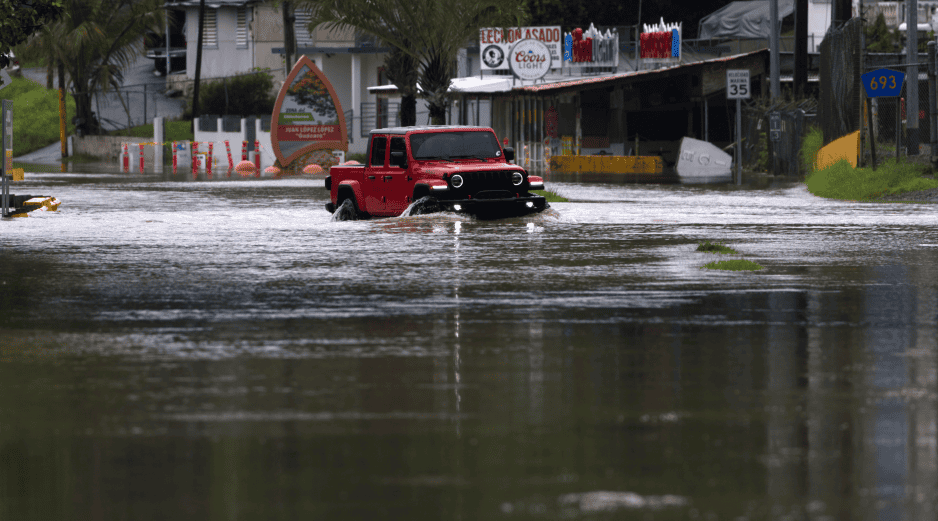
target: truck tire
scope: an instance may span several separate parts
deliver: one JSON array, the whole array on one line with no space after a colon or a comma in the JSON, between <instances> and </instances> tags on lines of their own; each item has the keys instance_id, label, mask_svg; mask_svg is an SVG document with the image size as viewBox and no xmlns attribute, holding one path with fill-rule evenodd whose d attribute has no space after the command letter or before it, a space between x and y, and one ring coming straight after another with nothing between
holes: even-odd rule
<instances>
[{"instance_id":1,"label":"truck tire","mask_svg":"<svg viewBox=\"0 0 938 521\"><path fill-rule=\"evenodd\" d=\"M353 198L343 198L332 215L332 221L347 221L358 220L360 215L356 204Z\"/></svg>"},{"instance_id":2,"label":"truck tire","mask_svg":"<svg viewBox=\"0 0 938 521\"><path fill-rule=\"evenodd\" d=\"M440 212L441 208L437 199L434 197L426 195L413 202L405 211L402 215L402 217L406 216L425 215Z\"/></svg>"}]
</instances>

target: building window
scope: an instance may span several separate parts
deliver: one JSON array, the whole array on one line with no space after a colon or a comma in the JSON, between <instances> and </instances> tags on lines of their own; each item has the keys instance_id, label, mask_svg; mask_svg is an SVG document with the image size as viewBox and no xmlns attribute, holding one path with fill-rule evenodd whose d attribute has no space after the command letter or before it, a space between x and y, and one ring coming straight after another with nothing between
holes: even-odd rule
<instances>
[{"instance_id":1,"label":"building window","mask_svg":"<svg viewBox=\"0 0 938 521\"><path fill-rule=\"evenodd\" d=\"M248 44L247 39L246 12L246 8L242 6L237 9L236 36L236 44L237 48L247 48Z\"/></svg>"},{"instance_id":2,"label":"building window","mask_svg":"<svg viewBox=\"0 0 938 521\"><path fill-rule=\"evenodd\" d=\"M295 9L294 14L295 18L294 27L294 32L298 49L315 46L314 39L308 28L311 16L307 10L303 9Z\"/></svg>"},{"instance_id":3,"label":"building window","mask_svg":"<svg viewBox=\"0 0 938 521\"><path fill-rule=\"evenodd\" d=\"M214 9L206 9L204 13L205 15L205 19L203 23L203 48L218 48L217 31L217 11ZM198 38L198 34L196 31L196 38Z\"/></svg>"}]
</instances>

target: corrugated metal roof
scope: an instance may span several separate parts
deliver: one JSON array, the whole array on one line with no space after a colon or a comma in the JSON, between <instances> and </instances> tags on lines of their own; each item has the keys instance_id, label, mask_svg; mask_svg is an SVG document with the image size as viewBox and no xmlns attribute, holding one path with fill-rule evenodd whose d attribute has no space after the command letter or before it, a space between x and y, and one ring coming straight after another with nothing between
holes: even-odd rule
<instances>
[{"instance_id":1,"label":"corrugated metal roof","mask_svg":"<svg viewBox=\"0 0 938 521\"><path fill-rule=\"evenodd\" d=\"M221 7L240 7L249 4L256 4L261 2L258 0L206 0L205 4L206 8L217 9ZM163 6L168 8L191 7L199 7L200 3L199 0L182 0L184 1L172 2L166 2Z\"/></svg>"},{"instance_id":2,"label":"corrugated metal roof","mask_svg":"<svg viewBox=\"0 0 938 521\"><path fill-rule=\"evenodd\" d=\"M597 84L629 78L652 75L664 71L671 71L693 66L709 63L715 63L731 61L765 52L768 50L761 50L724 57L704 60L651 70L633 71L603 76L581 78L573 80L517 87L513 90L517 91L536 92L542 92L586 85Z\"/></svg>"}]
</instances>

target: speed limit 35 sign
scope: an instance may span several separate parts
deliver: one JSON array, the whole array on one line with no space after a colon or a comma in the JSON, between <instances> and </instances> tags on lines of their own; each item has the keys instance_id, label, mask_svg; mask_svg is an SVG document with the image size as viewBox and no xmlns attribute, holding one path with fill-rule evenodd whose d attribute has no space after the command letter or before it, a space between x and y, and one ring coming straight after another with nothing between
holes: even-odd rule
<instances>
[{"instance_id":1,"label":"speed limit 35 sign","mask_svg":"<svg viewBox=\"0 0 938 521\"><path fill-rule=\"evenodd\" d=\"M727 70L726 84L727 88L727 99L751 99L750 78L750 72L747 68L740 70Z\"/></svg>"}]
</instances>

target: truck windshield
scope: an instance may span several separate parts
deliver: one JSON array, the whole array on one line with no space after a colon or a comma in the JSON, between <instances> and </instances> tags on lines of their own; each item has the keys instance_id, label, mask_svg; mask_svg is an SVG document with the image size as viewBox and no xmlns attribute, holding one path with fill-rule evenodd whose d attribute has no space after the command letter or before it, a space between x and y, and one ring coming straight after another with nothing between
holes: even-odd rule
<instances>
[{"instance_id":1,"label":"truck windshield","mask_svg":"<svg viewBox=\"0 0 938 521\"><path fill-rule=\"evenodd\" d=\"M501 157L501 151L494 133L489 131L466 131L462 132L443 132L417 133L410 136L411 149L414 159L419 160L469 158L485 159L486 158Z\"/></svg>"}]
</instances>

